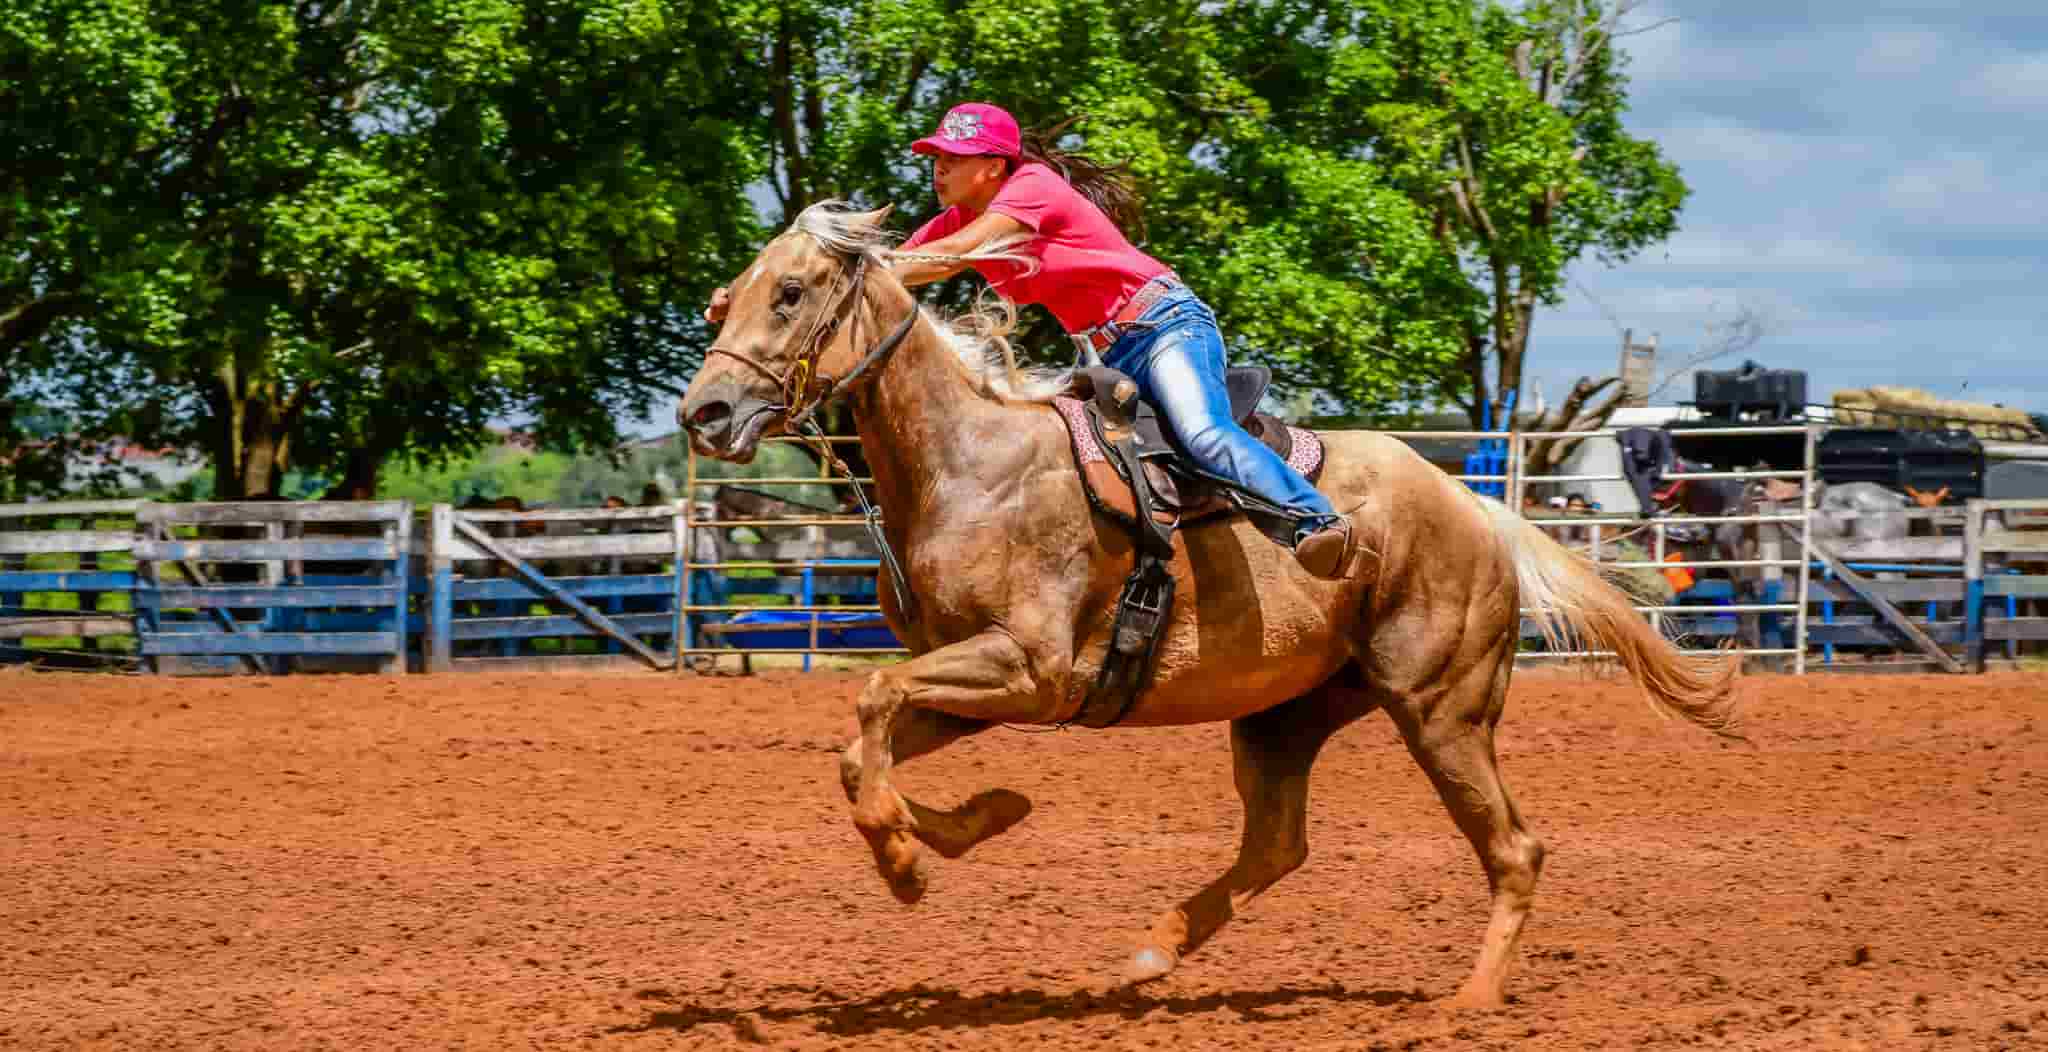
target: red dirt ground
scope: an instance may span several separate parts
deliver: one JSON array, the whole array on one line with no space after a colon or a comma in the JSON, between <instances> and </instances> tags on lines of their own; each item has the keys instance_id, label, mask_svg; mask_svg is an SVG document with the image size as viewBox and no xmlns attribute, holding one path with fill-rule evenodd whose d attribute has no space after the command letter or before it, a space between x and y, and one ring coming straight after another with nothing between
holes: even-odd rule
<instances>
[{"instance_id":1,"label":"red dirt ground","mask_svg":"<svg viewBox=\"0 0 2048 1052\"><path fill-rule=\"evenodd\" d=\"M1310 860L1167 980L1133 993L1106 986L1153 915L1216 874L1233 854L1238 817L1223 728L1031 735L997 731L902 769L902 785L944 804L997 784L1032 795L1038 811L1015 831L939 868L923 905L899 907L874 875L838 792L834 762L860 681L852 677L350 677L218 681L0 674L0 1048L673 1048L677 1047L1068 1048L1994 1048L2048 1045L2048 676L1750 679L1751 749L1657 719L1624 683L1559 676L1520 679L1500 742L1506 776L1551 854L1506 1011L1456 1013L1444 1006L1476 952L1487 904L1479 867L1382 716L1336 739L1317 770Z\"/></svg>"}]
</instances>

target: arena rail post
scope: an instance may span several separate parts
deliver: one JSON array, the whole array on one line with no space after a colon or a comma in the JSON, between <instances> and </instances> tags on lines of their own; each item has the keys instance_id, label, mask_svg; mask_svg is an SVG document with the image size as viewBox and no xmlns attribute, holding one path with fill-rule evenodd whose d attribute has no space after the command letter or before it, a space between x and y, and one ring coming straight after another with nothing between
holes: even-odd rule
<instances>
[{"instance_id":1,"label":"arena rail post","mask_svg":"<svg viewBox=\"0 0 2048 1052\"><path fill-rule=\"evenodd\" d=\"M1965 661L1971 672L1982 673L1986 669L1983 631L1984 565L1982 535L1985 507L1982 499L1973 499L1966 502L1965 540Z\"/></svg>"},{"instance_id":2,"label":"arena rail post","mask_svg":"<svg viewBox=\"0 0 2048 1052\"><path fill-rule=\"evenodd\" d=\"M452 668L453 564L453 507L445 503L437 503L431 506L429 551L430 573L429 590L428 643L424 663L428 672L449 672Z\"/></svg>"},{"instance_id":3,"label":"arena rail post","mask_svg":"<svg viewBox=\"0 0 2048 1052\"><path fill-rule=\"evenodd\" d=\"M686 491L684 499L676 501L670 521L673 541L673 571L675 578L675 587L672 593L671 630L670 634L672 670L679 674L685 670L684 609L689 593L689 572L687 568L686 547L690 541L686 513L688 496Z\"/></svg>"},{"instance_id":4,"label":"arena rail post","mask_svg":"<svg viewBox=\"0 0 2048 1052\"><path fill-rule=\"evenodd\" d=\"M2038 568L2048 560L2048 513L2048 499L1988 499L1976 503L1981 517L1977 531L1976 548L1983 599L2003 601L2006 616L1993 621L1986 616L1989 607L1980 603L1977 621L1984 646L2001 641L2012 656L2022 642L2048 642L2048 618L2018 615L2018 603L2022 600L2048 600L2048 575ZM2022 573L2011 563L2016 559L2036 568L2033 573ZM2000 517L1995 521L1990 517L1995 511Z\"/></svg>"}]
</instances>

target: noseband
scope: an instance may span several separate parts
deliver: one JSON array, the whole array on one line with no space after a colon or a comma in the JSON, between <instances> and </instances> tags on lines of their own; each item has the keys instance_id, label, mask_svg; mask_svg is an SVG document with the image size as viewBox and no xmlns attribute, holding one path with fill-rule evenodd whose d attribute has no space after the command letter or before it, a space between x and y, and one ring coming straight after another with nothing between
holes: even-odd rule
<instances>
[{"instance_id":1,"label":"noseband","mask_svg":"<svg viewBox=\"0 0 2048 1052\"><path fill-rule=\"evenodd\" d=\"M907 337L920 312L915 306L882 341L869 350L849 373L837 378L819 373L817 363L845 320L851 317L862 298L868 258L865 251L858 256L845 289L836 303L817 320L789 372L780 378L757 361L715 345L707 350L707 357L719 354L741 363L773 382L782 393L783 403L766 409L786 413L786 430L796 433L822 407L835 399L874 366L888 357ZM806 404L803 400L814 380L819 386L818 396Z\"/></svg>"}]
</instances>

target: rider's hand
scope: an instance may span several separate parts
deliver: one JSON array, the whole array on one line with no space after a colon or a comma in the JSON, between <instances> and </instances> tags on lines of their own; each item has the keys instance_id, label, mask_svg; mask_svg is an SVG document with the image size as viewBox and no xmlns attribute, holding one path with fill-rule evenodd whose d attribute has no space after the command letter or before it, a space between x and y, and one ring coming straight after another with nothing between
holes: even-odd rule
<instances>
[{"instance_id":1,"label":"rider's hand","mask_svg":"<svg viewBox=\"0 0 2048 1052\"><path fill-rule=\"evenodd\" d=\"M710 303L703 313L705 320L715 324L722 323L728 313L731 302L731 295L728 287L720 287L714 290Z\"/></svg>"}]
</instances>

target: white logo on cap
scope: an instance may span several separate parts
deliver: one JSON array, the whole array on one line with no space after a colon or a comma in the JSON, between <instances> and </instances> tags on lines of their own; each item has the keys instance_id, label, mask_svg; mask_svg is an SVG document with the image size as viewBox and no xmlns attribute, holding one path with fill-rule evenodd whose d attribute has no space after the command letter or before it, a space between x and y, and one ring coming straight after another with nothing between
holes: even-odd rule
<instances>
[{"instance_id":1,"label":"white logo on cap","mask_svg":"<svg viewBox=\"0 0 2048 1052\"><path fill-rule=\"evenodd\" d=\"M969 112L954 112L946 115L942 120L941 134L949 140L957 141L970 140L977 137L981 129L983 118L980 114Z\"/></svg>"}]
</instances>

